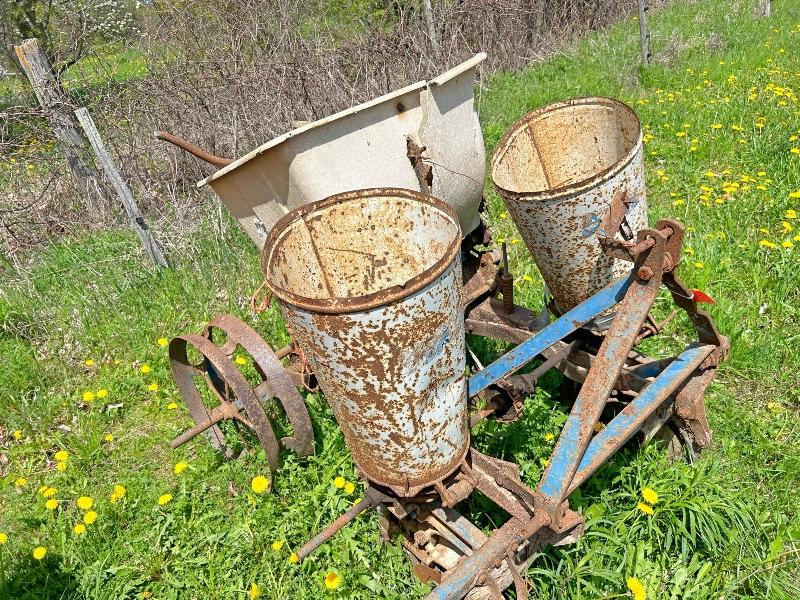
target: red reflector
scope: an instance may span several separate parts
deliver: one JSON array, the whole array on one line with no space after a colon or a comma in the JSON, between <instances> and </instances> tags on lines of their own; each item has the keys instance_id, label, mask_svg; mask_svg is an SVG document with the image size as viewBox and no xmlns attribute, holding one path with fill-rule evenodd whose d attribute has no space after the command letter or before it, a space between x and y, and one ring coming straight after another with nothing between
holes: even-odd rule
<instances>
[{"instance_id":1,"label":"red reflector","mask_svg":"<svg viewBox=\"0 0 800 600\"><path fill-rule=\"evenodd\" d=\"M691 290L692 296L692 300L698 303L703 303L716 304L715 300L705 293L699 290Z\"/></svg>"}]
</instances>

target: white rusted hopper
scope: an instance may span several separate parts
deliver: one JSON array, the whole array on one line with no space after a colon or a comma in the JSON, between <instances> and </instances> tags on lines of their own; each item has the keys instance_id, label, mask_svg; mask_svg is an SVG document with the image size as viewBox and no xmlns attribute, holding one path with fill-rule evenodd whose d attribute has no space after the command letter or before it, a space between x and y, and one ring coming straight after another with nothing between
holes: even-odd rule
<instances>
[{"instance_id":1,"label":"white rusted hopper","mask_svg":"<svg viewBox=\"0 0 800 600\"><path fill-rule=\"evenodd\" d=\"M343 192L374 187L396 187L429 193L452 205L458 214L462 231L465 236L476 228L486 169L484 144L473 96L475 69L487 56L482 53L429 81L422 81L320 120L306 124L270 141L222 168L198 184L211 186L259 249L263 247L267 234L278 219L296 207ZM424 148L420 161L413 157L415 148Z\"/></svg>"}]
</instances>

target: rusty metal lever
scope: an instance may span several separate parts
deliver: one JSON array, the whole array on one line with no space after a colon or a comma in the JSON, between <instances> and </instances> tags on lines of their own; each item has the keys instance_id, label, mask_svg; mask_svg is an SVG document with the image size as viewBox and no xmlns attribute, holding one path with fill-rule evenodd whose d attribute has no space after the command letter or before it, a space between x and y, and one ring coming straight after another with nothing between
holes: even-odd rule
<instances>
[{"instance_id":1,"label":"rusty metal lever","mask_svg":"<svg viewBox=\"0 0 800 600\"><path fill-rule=\"evenodd\" d=\"M165 131L156 131L154 134L157 139L170 143L188 152L197 158L217 167L223 167L231 164L235 160L222 157L212 154L181 138Z\"/></svg>"}]
</instances>

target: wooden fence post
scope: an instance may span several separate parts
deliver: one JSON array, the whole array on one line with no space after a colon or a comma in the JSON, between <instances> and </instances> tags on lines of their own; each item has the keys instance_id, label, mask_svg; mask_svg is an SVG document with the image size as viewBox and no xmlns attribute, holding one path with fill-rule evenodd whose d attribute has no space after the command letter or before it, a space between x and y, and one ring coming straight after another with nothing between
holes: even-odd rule
<instances>
[{"instance_id":1,"label":"wooden fence post","mask_svg":"<svg viewBox=\"0 0 800 600\"><path fill-rule=\"evenodd\" d=\"M98 131L86 107L75 110L75 115L84 131L97 159L120 199L130 220L140 239L142 244L156 265L162 267L168 266L163 254L153 237L141 214L131 191L108 155Z\"/></svg>"},{"instance_id":2,"label":"wooden fence post","mask_svg":"<svg viewBox=\"0 0 800 600\"><path fill-rule=\"evenodd\" d=\"M73 120L69 108L70 102L54 75L50 64L36 37L24 41L14 48L18 59L29 80L46 119L61 148L73 178L80 192L85 198L87 211L92 218L97 215L92 205L92 192L96 191L104 199L109 197L95 168L84 160L89 153L86 142Z\"/></svg>"},{"instance_id":3,"label":"wooden fence post","mask_svg":"<svg viewBox=\"0 0 800 600\"><path fill-rule=\"evenodd\" d=\"M647 11L646 0L638 0L639 23L640 31L641 54L643 66L648 66L650 59L650 35L648 30L646 13Z\"/></svg>"},{"instance_id":4,"label":"wooden fence post","mask_svg":"<svg viewBox=\"0 0 800 600\"><path fill-rule=\"evenodd\" d=\"M427 32L431 43L434 56L438 59L441 51L439 35L434 20L431 0L422 0L422 5Z\"/></svg>"},{"instance_id":5,"label":"wooden fence post","mask_svg":"<svg viewBox=\"0 0 800 600\"><path fill-rule=\"evenodd\" d=\"M765 17L770 17L771 15L771 0L764 0L764 9L763 13Z\"/></svg>"}]
</instances>

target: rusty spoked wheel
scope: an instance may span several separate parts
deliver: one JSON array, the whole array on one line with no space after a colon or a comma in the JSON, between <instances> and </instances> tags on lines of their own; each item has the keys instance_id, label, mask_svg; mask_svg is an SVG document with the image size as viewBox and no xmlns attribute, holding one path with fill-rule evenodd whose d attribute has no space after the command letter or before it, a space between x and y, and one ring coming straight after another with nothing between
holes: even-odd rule
<instances>
[{"instance_id":1,"label":"rusty spoked wheel","mask_svg":"<svg viewBox=\"0 0 800 600\"><path fill-rule=\"evenodd\" d=\"M220 315L211 320L201 335L189 334L175 338L170 342L169 353L173 376L196 425L173 440L170 445L175 448L204 432L214 448L224 452L227 457L233 457L233 450L226 442L224 435L218 424L223 420L230 419L254 432L264 450L271 472L278 468L280 446L293 450L303 457L314 452L314 434L306 406L291 377L280 362L280 358L252 328L231 315ZM278 441L262 404L272 398L279 400L292 426L293 434ZM249 354L262 381L254 389L235 364L233 355L239 345ZM220 405L210 408L205 405L196 382L201 377ZM203 357L196 365L190 362L187 351L190 345ZM224 332L227 337L222 345L214 344L214 329ZM279 353L285 357L289 351Z\"/></svg>"}]
</instances>

